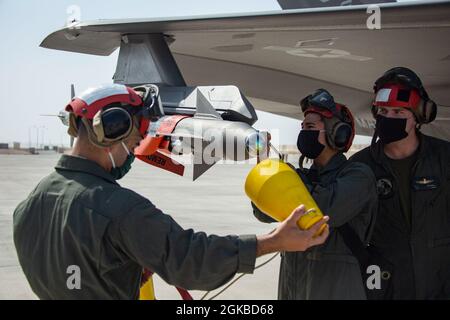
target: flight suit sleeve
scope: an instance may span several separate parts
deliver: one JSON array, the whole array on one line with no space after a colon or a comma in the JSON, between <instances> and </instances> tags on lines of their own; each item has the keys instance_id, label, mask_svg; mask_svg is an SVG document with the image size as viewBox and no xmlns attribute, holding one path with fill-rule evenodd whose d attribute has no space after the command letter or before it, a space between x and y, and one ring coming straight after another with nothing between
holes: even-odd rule
<instances>
[{"instance_id":1,"label":"flight suit sleeve","mask_svg":"<svg viewBox=\"0 0 450 320\"><path fill-rule=\"evenodd\" d=\"M325 215L330 216L329 224L331 228L340 227L352 219L364 209L369 203L373 207L377 204L376 182L375 178L370 168L361 163L353 163L343 169L337 178L333 183L326 185L315 185L312 189L312 195L319 207Z\"/></svg>"},{"instance_id":2,"label":"flight suit sleeve","mask_svg":"<svg viewBox=\"0 0 450 320\"><path fill-rule=\"evenodd\" d=\"M191 229L185 230L168 215L164 214L149 202L143 202L134 207L130 212L120 219L119 229L121 246L128 256L142 266L156 273L168 283L177 286L187 289L202 290L212 290L226 283L237 273L253 273L256 257L256 235L237 236L233 235L225 236L207 235L203 232L195 232Z\"/></svg>"}]
</instances>

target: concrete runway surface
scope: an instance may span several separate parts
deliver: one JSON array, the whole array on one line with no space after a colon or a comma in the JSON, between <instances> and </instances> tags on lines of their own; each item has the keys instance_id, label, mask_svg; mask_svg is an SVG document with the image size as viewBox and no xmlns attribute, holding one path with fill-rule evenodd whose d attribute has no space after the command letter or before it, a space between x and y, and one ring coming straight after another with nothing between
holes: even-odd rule
<instances>
[{"instance_id":1,"label":"concrete runway surface","mask_svg":"<svg viewBox=\"0 0 450 320\"><path fill-rule=\"evenodd\" d=\"M130 173L120 181L121 185L131 189L148 198L165 213L172 215L182 227L219 235L238 234L266 233L273 229L275 225L269 225L258 222L253 216L249 200L244 192L244 184L246 176L252 166L251 164L218 164L194 182L176 175L150 166L136 159ZM0 155L0 299L36 299L23 274L17 259L12 236L12 215L17 204L24 199L41 179L52 171L60 155L50 152L45 154L35 155ZM246 275L215 299L276 299L277 295L279 256L268 264L259 269L252 275ZM181 299L176 289L166 284L157 275L154 280L157 299ZM191 291L194 299L198 299L205 293L201 291ZM257 260L257 265L269 259L272 255L267 255ZM220 289L212 292L211 296Z\"/></svg>"}]
</instances>

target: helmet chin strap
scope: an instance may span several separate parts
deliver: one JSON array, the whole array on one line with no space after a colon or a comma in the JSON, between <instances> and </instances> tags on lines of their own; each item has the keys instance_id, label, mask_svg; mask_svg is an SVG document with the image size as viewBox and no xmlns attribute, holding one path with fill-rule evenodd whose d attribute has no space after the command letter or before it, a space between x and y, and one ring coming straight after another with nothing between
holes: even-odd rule
<instances>
[{"instance_id":1,"label":"helmet chin strap","mask_svg":"<svg viewBox=\"0 0 450 320\"><path fill-rule=\"evenodd\" d=\"M114 168L116 168L116 165L113 157L110 151L108 149L108 155L111 161L113 169Z\"/></svg>"},{"instance_id":2,"label":"helmet chin strap","mask_svg":"<svg viewBox=\"0 0 450 320\"><path fill-rule=\"evenodd\" d=\"M111 153L109 147L108 149L108 155L111 161L113 169L114 168L116 168L116 165L113 157ZM125 151L126 151L128 157L130 154L130 152L126 145L125 145L123 141L121 141L121 144Z\"/></svg>"},{"instance_id":3,"label":"helmet chin strap","mask_svg":"<svg viewBox=\"0 0 450 320\"><path fill-rule=\"evenodd\" d=\"M121 141L121 145L122 145L124 149L127 153L128 157L130 154L130 152L126 145L125 145L123 141Z\"/></svg>"}]
</instances>

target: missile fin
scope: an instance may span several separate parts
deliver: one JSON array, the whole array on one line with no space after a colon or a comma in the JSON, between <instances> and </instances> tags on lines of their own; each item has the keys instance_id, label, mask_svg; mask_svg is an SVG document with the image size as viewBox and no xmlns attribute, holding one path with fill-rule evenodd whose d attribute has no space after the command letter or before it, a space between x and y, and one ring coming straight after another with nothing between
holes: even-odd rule
<instances>
[{"instance_id":1,"label":"missile fin","mask_svg":"<svg viewBox=\"0 0 450 320\"><path fill-rule=\"evenodd\" d=\"M220 115L214 108L208 100L198 88L197 90L197 97L196 112L194 116L195 117L209 118L218 119L222 119Z\"/></svg>"},{"instance_id":2,"label":"missile fin","mask_svg":"<svg viewBox=\"0 0 450 320\"><path fill-rule=\"evenodd\" d=\"M206 163L204 160L204 150L207 145L207 142L203 141L202 142L202 149L200 153L199 150L195 152L194 153L193 157L194 162L193 167L193 181L194 181L199 177L202 175L213 166L216 164L217 160L216 158L212 163Z\"/></svg>"}]
</instances>

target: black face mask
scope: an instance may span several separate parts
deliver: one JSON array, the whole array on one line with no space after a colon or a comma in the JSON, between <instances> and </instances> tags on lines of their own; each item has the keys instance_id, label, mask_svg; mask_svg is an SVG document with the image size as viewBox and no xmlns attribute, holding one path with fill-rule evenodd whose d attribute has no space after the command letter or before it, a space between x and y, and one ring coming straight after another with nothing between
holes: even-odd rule
<instances>
[{"instance_id":1,"label":"black face mask","mask_svg":"<svg viewBox=\"0 0 450 320\"><path fill-rule=\"evenodd\" d=\"M314 159L318 157L321 153L325 147L325 146L318 141L320 130L301 130L298 136L297 146L302 155L310 159Z\"/></svg>"},{"instance_id":2,"label":"black face mask","mask_svg":"<svg viewBox=\"0 0 450 320\"><path fill-rule=\"evenodd\" d=\"M380 139L383 144L387 144L404 139L409 135L406 131L406 127L407 119L397 118L390 118L379 115L377 115L376 120L376 128L378 135Z\"/></svg>"}]
</instances>

